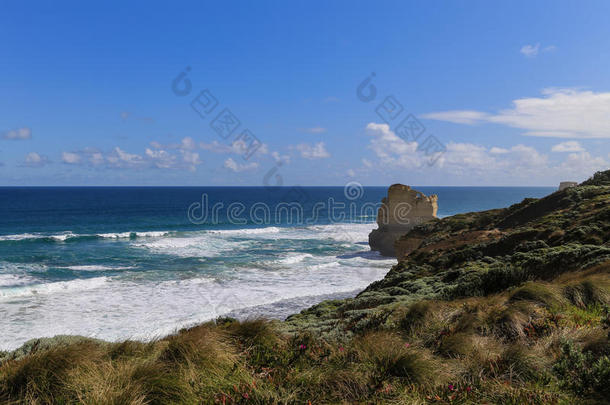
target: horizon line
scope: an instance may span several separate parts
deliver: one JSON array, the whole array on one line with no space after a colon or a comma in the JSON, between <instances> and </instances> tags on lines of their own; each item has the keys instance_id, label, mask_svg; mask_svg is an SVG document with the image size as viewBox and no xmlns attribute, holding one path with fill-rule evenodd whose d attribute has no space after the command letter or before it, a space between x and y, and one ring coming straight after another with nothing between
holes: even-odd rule
<instances>
[{"instance_id":1,"label":"horizon line","mask_svg":"<svg viewBox=\"0 0 610 405\"><path fill-rule=\"evenodd\" d=\"M0 188L192 188L203 187L226 188L293 188L297 187L318 188L342 188L346 186L345 184L342 185L294 185L272 186L259 185L255 186L251 185L0 185ZM524 185L520 186L514 185L487 185L485 186L477 185L414 185L405 184L413 188L422 187L441 187L456 188L460 187L479 188L497 187L498 188L556 188L559 186L551 185ZM360 185L363 187L389 187L394 184L403 184L405 183L393 183L389 185Z\"/></svg>"}]
</instances>

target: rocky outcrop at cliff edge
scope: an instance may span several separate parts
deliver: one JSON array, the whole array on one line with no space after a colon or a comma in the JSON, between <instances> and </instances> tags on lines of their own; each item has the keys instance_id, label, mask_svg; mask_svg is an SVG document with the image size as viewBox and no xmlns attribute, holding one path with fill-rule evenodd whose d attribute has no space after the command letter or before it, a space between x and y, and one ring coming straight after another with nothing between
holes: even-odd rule
<instances>
[{"instance_id":1,"label":"rocky outcrop at cliff edge","mask_svg":"<svg viewBox=\"0 0 610 405\"><path fill-rule=\"evenodd\" d=\"M388 188L388 196L382 199L382 205L379 209L377 219L378 229L372 231L369 235L369 244L372 250L378 251L385 256L396 256L395 247L395 241L408 232L416 226L436 218L437 210L437 201L438 199L436 195L426 196L422 193L406 185L398 184L394 184Z\"/></svg>"},{"instance_id":2,"label":"rocky outcrop at cliff edge","mask_svg":"<svg viewBox=\"0 0 610 405\"><path fill-rule=\"evenodd\" d=\"M561 191L567 188L574 187L575 187L579 184L577 182L569 181L562 181L559 186L558 191Z\"/></svg>"}]
</instances>

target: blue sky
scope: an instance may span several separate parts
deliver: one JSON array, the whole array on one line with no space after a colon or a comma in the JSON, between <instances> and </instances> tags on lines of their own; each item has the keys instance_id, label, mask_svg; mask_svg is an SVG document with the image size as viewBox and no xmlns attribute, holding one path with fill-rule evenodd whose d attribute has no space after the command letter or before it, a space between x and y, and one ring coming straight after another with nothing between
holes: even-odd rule
<instances>
[{"instance_id":1,"label":"blue sky","mask_svg":"<svg viewBox=\"0 0 610 405\"><path fill-rule=\"evenodd\" d=\"M173 5L150 2L56 3L23 1L2 3L0 15L0 185L342 185L352 180L367 185L386 185L396 182L417 185L557 185L560 180L581 180L610 165L610 29L610 3L604 1L470 2L327 2L196 2ZM227 107L241 124L224 139L210 124ZM358 97L357 88L372 72L376 97L368 102ZM190 105L205 89L216 101L199 108L213 109L202 117ZM178 96L172 89L172 82L188 67L189 93ZM410 132L398 131L405 117L410 125Z\"/></svg>"}]
</instances>

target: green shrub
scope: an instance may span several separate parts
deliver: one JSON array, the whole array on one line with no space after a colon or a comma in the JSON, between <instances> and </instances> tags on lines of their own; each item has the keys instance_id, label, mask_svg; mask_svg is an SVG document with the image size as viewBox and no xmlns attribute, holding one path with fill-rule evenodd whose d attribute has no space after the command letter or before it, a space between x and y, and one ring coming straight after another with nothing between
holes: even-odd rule
<instances>
[{"instance_id":1,"label":"green shrub","mask_svg":"<svg viewBox=\"0 0 610 405\"><path fill-rule=\"evenodd\" d=\"M584 352L570 341L568 341L563 344L560 357L553 367L553 371L560 379L562 385L580 395L587 395L596 394L607 398L610 393L610 358L606 356L595 357L591 352Z\"/></svg>"}]
</instances>

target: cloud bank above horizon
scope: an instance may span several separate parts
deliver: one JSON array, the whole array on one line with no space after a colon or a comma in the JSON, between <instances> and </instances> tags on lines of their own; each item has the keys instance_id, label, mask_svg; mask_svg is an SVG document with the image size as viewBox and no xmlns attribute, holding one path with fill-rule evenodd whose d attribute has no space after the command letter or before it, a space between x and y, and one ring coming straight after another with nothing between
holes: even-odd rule
<instances>
[{"instance_id":1,"label":"cloud bank above horizon","mask_svg":"<svg viewBox=\"0 0 610 405\"><path fill-rule=\"evenodd\" d=\"M495 113L473 110L454 110L434 112L423 114L420 118L470 125L485 123L497 124L525 130L524 135L530 136L583 139L588 138L599 138L606 139L610 138L610 92L598 92L573 89L549 88L542 91L542 97L531 97L514 100L512 108L501 110Z\"/></svg>"}]
</instances>

